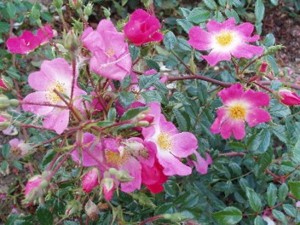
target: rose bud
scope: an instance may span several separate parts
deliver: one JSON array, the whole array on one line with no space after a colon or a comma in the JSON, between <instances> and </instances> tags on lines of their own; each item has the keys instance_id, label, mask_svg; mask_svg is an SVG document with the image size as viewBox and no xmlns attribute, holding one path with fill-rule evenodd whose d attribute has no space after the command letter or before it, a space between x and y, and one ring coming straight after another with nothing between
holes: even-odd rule
<instances>
[{"instance_id":1,"label":"rose bud","mask_svg":"<svg viewBox=\"0 0 300 225\"><path fill-rule=\"evenodd\" d=\"M287 89L282 89L278 91L279 96L280 98L280 102L286 105L291 106L296 105L300 105L300 96L296 94L297 93L291 91Z\"/></svg>"},{"instance_id":2,"label":"rose bud","mask_svg":"<svg viewBox=\"0 0 300 225\"><path fill-rule=\"evenodd\" d=\"M95 187L99 185L99 172L97 168L93 168L93 169L87 172L82 178L82 188L84 192L88 193L92 191Z\"/></svg>"}]
</instances>

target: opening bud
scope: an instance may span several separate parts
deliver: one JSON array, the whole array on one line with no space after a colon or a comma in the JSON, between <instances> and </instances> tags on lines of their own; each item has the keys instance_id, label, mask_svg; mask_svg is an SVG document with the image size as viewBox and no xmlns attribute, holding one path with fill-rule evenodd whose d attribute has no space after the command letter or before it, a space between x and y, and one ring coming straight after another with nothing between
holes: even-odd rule
<instances>
[{"instance_id":1,"label":"opening bud","mask_svg":"<svg viewBox=\"0 0 300 225\"><path fill-rule=\"evenodd\" d=\"M0 110L3 110L9 107L10 105L10 101L8 97L4 95L0 95Z\"/></svg>"},{"instance_id":2,"label":"opening bud","mask_svg":"<svg viewBox=\"0 0 300 225\"><path fill-rule=\"evenodd\" d=\"M92 191L95 187L99 185L99 172L97 168L93 168L93 169L87 172L82 178L82 188L84 192L88 193Z\"/></svg>"},{"instance_id":3,"label":"opening bud","mask_svg":"<svg viewBox=\"0 0 300 225\"><path fill-rule=\"evenodd\" d=\"M279 99L280 102L288 106L299 105L300 105L300 96L296 93L291 91L291 90L286 89L282 89L278 91Z\"/></svg>"},{"instance_id":4,"label":"opening bud","mask_svg":"<svg viewBox=\"0 0 300 225\"><path fill-rule=\"evenodd\" d=\"M64 37L63 39L64 47L72 52L75 52L79 46L79 41L77 36L74 32L73 30L70 30Z\"/></svg>"}]
</instances>

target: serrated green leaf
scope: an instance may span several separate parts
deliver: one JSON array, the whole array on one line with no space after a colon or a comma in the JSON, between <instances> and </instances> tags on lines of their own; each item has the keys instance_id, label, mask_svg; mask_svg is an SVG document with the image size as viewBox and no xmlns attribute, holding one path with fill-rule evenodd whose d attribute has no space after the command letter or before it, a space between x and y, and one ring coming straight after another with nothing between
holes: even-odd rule
<instances>
[{"instance_id":1,"label":"serrated green leaf","mask_svg":"<svg viewBox=\"0 0 300 225\"><path fill-rule=\"evenodd\" d=\"M23 170L23 165L21 164L22 163L16 160L15 159L12 163L13 166L19 170Z\"/></svg>"},{"instance_id":2,"label":"serrated green leaf","mask_svg":"<svg viewBox=\"0 0 300 225\"><path fill-rule=\"evenodd\" d=\"M129 48L130 53L132 61L134 61L139 57L140 53L140 48L133 45L132 44Z\"/></svg>"},{"instance_id":3,"label":"serrated green leaf","mask_svg":"<svg viewBox=\"0 0 300 225\"><path fill-rule=\"evenodd\" d=\"M286 132L286 130L285 126L276 124L277 125L271 126L271 130L274 135L275 133L275 135L278 139L284 143L287 143Z\"/></svg>"},{"instance_id":4,"label":"serrated green leaf","mask_svg":"<svg viewBox=\"0 0 300 225\"><path fill-rule=\"evenodd\" d=\"M173 107L173 112L175 116L177 122L181 131L184 131L188 130L188 123L185 118L178 109L174 108Z\"/></svg>"},{"instance_id":5,"label":"serrated green leaf","mask_svg":"<svg viewBox=\"0 0 300 225\"><path fill-rule=\"evenodd\" d=\"M299 200L300 200L300 181L290 181L288 182L289 188L290 190L293 195Z\"/></svg>"},{"instance_id":6,"label":"serrated green leaf","mask_svg":"<svg viewBox=\"0 0 300 225\"><path fill-rule=\"evenodd\" d=\"M275 36L271 33L270 33L266 35L263 43L264 43L265 46L269 47L274 45L275 43Z\"/></svg>"},{"instance_id":7,"label":"serrated green leaf","mask_svg":"<svg viewBox=\"0 0 300 225\"><path fill-rule=\"evenodd\" d=\"M289 190L288 185L285 183L281 184L281 185L278 190L278 196L280 202L281 200L281 202L285 200L288 194Z\"/></svg>"},{"instance_id":8,"label":"serrated green leaf","mask_svg":"<svg viewBox=\"0 0 300 225\"><path fill-rule=\"evenodd\" d=\"M242 217L242 213L238 208L234 207L228 207L220 211L213 213L213 218L221 225L232 225L237 224L240 220L241 222Z\"/></svg>"},{"instance_id":9,"label":"serrated green leaf","mask_svg":"<svg viewBox=\"0 0 300 225\"><path fill-rule=\"evenodd\" d=\"M8 33L10 28L10 24L5 22L1 22L0 20L0 33Z\"/></svg>"},{"instance_id":10,"label":"serrated green leaf","mask_svg":"<svg viewBox=\"0 0 300 225\"><path fill-rule=\"evenodd\" d=\"M141 113L142 112L146 111L149 108L147 107L137 107L139 108L134 108L130 109L124 113L120 120L122 121L129 120L135 117Z\"/></svg>"},{"instance_id":11,"label":"serrated green leaf","mask_svg":"<svg viewBox=\"0 0 300 225\"><path fill-rule=\"evenodd\" d=\"M227 2L227 0L218 0L219 5L220 5L224 7L226 6Z\"/></svg>"},{"instance_id":12,"label":"serrated green leaf","mask_svg":"<svg viewBox=\"0 0 300 225\"><path fill-rule=\"evenodd\" d=\"M228 18L233 18L231 17L235 18L235 20L238 24L240 21L240 19L238 13L233 9L225 9L225 14L227 17Z\"/></svg>"},{"instance_id":13,"label":"serrated green leaf","mask_svg":"<svg viewBox=\"0 0 300 225\"><path fill-rule=\"evenodd\" d=\"M278 117L282 118L286 117L291 114L290 108L284 105L283 105L277 101L276 100L272 100L270 106L271 104L269 111L269 112L272 116L273 117Z\"/></svg>"},{"instance_id":14,"label":"serrated green leaf","mask_svg":"<svg viewBox=\"0 0 300 225\"><path fill-rule=\"evenodd\" d=\"M256 217L254 221L254 225L267 225L267 222L263 220L261 216L256 216Z\"/></svg>"},{"instance_id":15,"label":"serrated green leaf","mask_svg":"<svg viewBox=\"0 0 300 225\"><path fill-rule=\"evenodd\" d=\"M9 155L10 151L10 147L9 144L4 144L1 151L3 158L5 158L6 159Z\"/></svg>"},{"instance_id":16,"label":"serrated green leaf","mask_svg":"<svg viewBox=\"0 0 300 225\"><path fill-rule=\"evenodd\" d=\"M145 60L147 65L149 68L150 69L154 69L159 72L160 71L160 67L158 63L155 61L151 59L147 59Z\"/></svg>"},{"instance_id":17,"label":"serrated green leaf","mask_svg":"<svg viewBox=\"0 0 300 225\"><path fill-rule=\"evenodd\" d=\"M288 223L286 216L281 211L274 209L273 208L272 213L275 218L283 223L283 225L287 225Z\"/></svg>"},{"instance_id":18,"label":"serrated green leaf","mask_svg":"<svg viewBox=\"0 0 300 225\"><path fill-rule=\"evenodd\" d=\"M53 225L53 215L44 205L40 205L36 211L36 214L40 225Z\"/></svg>"},{"instance_id":19,"label":"serrated green leaf","mask_svg":"<svg viewBox=\"0 0 300 225\"><path fill-rule=\"evenodd\" d=\"M120 93L119 96L119 100L122 106L126 108L135 100L135 97L133 93L129 92L126 92L124 91Z\"/></svg>"},{"instance_id":20,"label":"serrated green leaf","mask_svg":"<svg viewBox=\"0 0 300 225\"><path fill-rule=\"evenodd\" d=\"M144 98L147 103L152 102L156 102L154 101L161 102L162 99L158 91L154 90L152 90L150 91L142 92L141 94L143 98Z\"/></svg>"},{"instance_id":21,"label":"serrated green leaf","mask_svg":"<svg viewBox=\"0 0 300 225\"><path fill-rule=\"evenodd\" d=\"M292 217L296 217L298 212L295 206L290 204L283 204L283 208L286 214Z\"/></svg>"},{"instance_id":22,"label":"serrated green leaf","mask_svg":"<svg viewBox=\"0 0 300 225\"><path fill-rule=\"evenodd\" d=\"M173 32L169 31L164 35L164 37L163 42L167 50L171 50L174 49L174 48L177 44L177 39Z\"/></svg>"},{"instance_id":23,"label":"serrated green leaf","mask_svg":"<svg viewBox=\"0 0 300 225\"><path fill-rule=\"evenodd\" d=\"M159 75L143 75L139 77L139 88L141 89L145 89L149 88L155 84L155 83L159 82Z\"/></svg>"},{"instance_id":24,"label":"serrated green leaf","mask_svg":"<svg viewBox=\"0 0 300 225\"><path fill-rule=\"evenodd\" d=\"M265 7L263 1L261 0L256 0L255 5L255 13L256 19L259 23L260 22L263 20L265 11Z\"/></svg>"},{"instance_id":25,"label":"serrated green leaf","mask_svg":"<svg viewBox=\"0 0 300 225\"><path fill-rule=\"evenodd\" d=\"M217 5L215 1L213 0L205 0L203 1L206 6L207 7L212 10L216 10L217 9Z\"/></svg>"},{"instance_id":26,"label":"serrated green leaf","mask_svg":"<svg viewBox=\"0 0 300 225\"><path fill-rule=\"evenodd\" d=\"M111 107L108 112L107 116L107 120L110 121L114 122L116 119L117 113L115 108Z\"/></svg>"},{"instance_id":27,"label":"serrated green leaf","mask_svg":"<svg viewBox=\"0 0 300 225\"><path fill-rule=\"evenodd\" d=\"M191 28L192 28L193 24L188 21L189 20L183 19L177 19L176 21L178 25L182 27L185 32L188 33Z\"/></svg>"},{"instance_id":28,"label":"serrated green leaf","mask_svg":"<svg viewBox=\"0 0 300 225\"><path fill-rule=\"evenodd\" d=\"M270 149L261 155L258 162L259 168L259 173L262 174L263 174L267 167L271 164L273 157L273 149L270 148Z\"/></svg>"},{"instance_id":29,"label":"serrated green leaf","mask_svg":"<svg viewBox=\"0 0 300 225\"><path fill-rule=\"evenodd\" d=\"M271 137L271 133L270 133L269 129L263 129L258 133L256 134L252 137L251 138L249 143L249 147L248 147L253 153L260 154L266 152L270 144Z\"/></svg>"},{"instance_id":30,"label":"serrated green leaf","mask_svg":"<svg viewBox=\"0 0 300 225\"><path fill-rule=\"evenodd\" d=\"M11 66L7 71L6 69L6 73L12 78L15 79L20 80L21 77L19 73L16 68L15 68Z\"/></svg>"},{"instance_id":31,"label":"serrated green leaf","mask_svg":"<svg viewBox=\"0 0 300 225\"><path fill-rule=\"evenodd\" d=\"M188 20L189 21L193 23L198 24L205 22L210 18L210 11L199 8L194 8L191 12L187 18Z\"/></svg>"},{"instance_id":32,"label":"serrated green leaf","mask_svg":"<svg viewBox=\"0 0 300 225\"><path fill-rule=\"evenodd\" d=\"M44 167L49 163L50 163L52 159L53 159L56 154L56 150L55 152L52 148L51 150L48 150L42 160L42 167Z\"/></svg>"},{"instance_id":33,"label":"serrated green leaf","mask_svg":"<svg viewBox=\"0 0 300 225\"><path fill-rule=\"evenodd\" d=\"M269 206L272 207L274 206L277 200L277 187L272 183L270 184L269 185L267 191L267 201Z\"/></svg>"},{"instance_id":34,"label":"serrated green leaf","mask_svg":"<svg viewBox=\"0 0 300 225\"><path fill-rule=\"evenodd\" d=\"M8 2L6 6L6 10L8 14L10 19L12 19L16 17L16 10L17 10L14 4L12 3L14 2Z\"/></svg>"},{"instance_id":35,"label":"serrated green leaf","mask_svg":"<svg viewBox=\"0 0 300 225\"><path fill-rule=\"evenodd\" d=\"M262 205L261 200L259 196L254 190L250 188L246 188L246 194L249 201L250 207L256 212L260 212L262 208Z\"/></svg>"}]
</instances>

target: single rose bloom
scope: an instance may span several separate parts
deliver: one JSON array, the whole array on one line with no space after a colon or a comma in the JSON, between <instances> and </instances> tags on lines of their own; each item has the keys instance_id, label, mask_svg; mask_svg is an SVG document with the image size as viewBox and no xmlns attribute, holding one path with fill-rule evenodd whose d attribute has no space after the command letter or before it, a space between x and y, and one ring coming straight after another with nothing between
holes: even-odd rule
<instances>
[{"instance_id":1,"label":"single rose bloom","mask_svg":"<svg viewBox=\"0 0 300 225\"><path fill-rule=\"evenodd\" d=\"M278 92L280 98L280 102L286 105L291 106L296 105L300 105L300 96L298 94L287 89L280 89Z\"/></svg>"},{"instance_id":2,"label":"single rose bloom","mask_svg":"<svg viewBox=\"0 0 300 225\"><path fill-rule=\"evenodd\" d=\"M82 178L82 188L84 192L88 193L92 191L95 187L99 185L99 176L100 174L98 169L96 168L94 168L92 169L86 173L84 175Z\"/></svg>"},{"instance_id":3,"label":"single rose bloom","mask_svg":"<svg viewBox=\"0 0 300 225\"><path fill-rule=\"evenodd\" d=\"M86 28L83 33L81 39L82 42L87 49L91 51L92 55L90 62L90 67L92 71L101 76L111 79L118 80L122 80L127 75L131 72L131 68L132 64L131 57L129 52L128 45L125 41L124 34L117 31L113 24L110 20L101 20L96 30L94 30L90 27Z\"/></svg>"},{"instance_id":4,"label":"single rose bloom","mask_svg":"<svg viewBox=\"0 0 300 225\"><path fill-rule=\"evenodd\" d=\"M159 162L163 168L163 173L167 176L178 175L183 176L191 174L192 168L186 165L181 162L181 158L184 158L194 153L198 147L198 142L196 138L192 133L188 132L179 132L174 124L166 120L166 118L160 113L161 111L159 103L149 103L150 109L150 114L154 115L154 120L151 126L142 129L142 133L145 141L153 143L156 149L156 156Z\"/></svg>"},{"instance_id":5,"label":"single rose bloom","mask_svg":"<svg viewBox=\"0 0 300 225\"><path fill-rule=\"evenodd\" d=\"M245 123L246 121L251 128L261 123L269 122L271 118L270 114L265 110L260 107L269 106L270 99L268 95L263 92L250 90L244 91L241 84L235 84L230 87L224 89L217 94L222 99L223 105L217 111L217 117L213 123L210 129L212 133L216 134L220 133L223 138L226 139L230 138L231 135L233 135L235 139L240 140L244 138L246 134L245 131Z\"/></svg>"},{"instance_id":6,"label":"single rose bloom","mask_svg":"<svg viewBox=\"0 0 300 225\"><path fill-rule=\"evenodd\" d=\"M57 58L50 61L46 60L42 63L40 71L34 72L29 75L28 80L29 84L36 92L28 94L23 100L22 106L24 111L29 111L39 116L43 116L43 126L48 129L53 129L57 134L61 134L68 127L70 114L70 110L62 99L57 93L64 97L67 102L70 101L73 78L71 67L65 59L61 58ZM76 85L75 83L73 93L73 98L74 100L73 105L78 109L83 111L82 95L87 94Z\"/></svg>"},{"instance_id":7,"label":"single rose bloom","mask_svg":"<svg viewBox=\"0 0 300 225\"><path fill-rule=\"evenodd\" d=\"M124 32L127 38L134 44L138 46L139 46L146 43L153 42L159 42L163 39L163 35L160 31L161 27L161 25L159 21L156 17L141 9L136 9L130 16L129 20L124 27Z\"/></svg>"},{"instance_id":8,"label":"single rose bloom","mask_svg":"<svg viewBox=\"0 0 300 225\"><path fill-rule=\"evenodd\" d=\"M26 30L18 37L12 37L7 40L6 43L7 48L10 53L17 54L27 54L35 50L40 44L40 39L30 31Z\"/></svg>"},{"instance_id":9,"label":"single rose bloom","mask_svg":"<svg viewBox=\"0 0 300 225\"><path fill-rule=\"evenodd\" d=\"M216 65L220 61L230 61L231 57L241 58L245 58L249 59L257 55L258 56L263 53L263 48L259 46L250 45L249 43L257 41L260 37L257 35L251 36L254 30L254 26L250 23L246 22L236 26L234 18L230 18L225 21L220 23L214 20L209 21L206 26L207 31L197 26L192 27L189 31L189 44L193 47L198 50L206 50L211 52L207 55L202 57L212 66Z\"/></svg>"}]
</instances>

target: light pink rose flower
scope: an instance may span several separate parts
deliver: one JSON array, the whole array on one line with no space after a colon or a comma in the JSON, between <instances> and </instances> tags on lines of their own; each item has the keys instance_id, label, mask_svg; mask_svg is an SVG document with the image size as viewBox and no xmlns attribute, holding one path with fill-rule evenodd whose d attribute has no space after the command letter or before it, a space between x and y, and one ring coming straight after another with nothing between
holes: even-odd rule
<instances>
[{"instance_id":1,"label":"light pink rose flower","mask_svg":"<svg viewBox=\"0 0 300 225\"><path fill-rule=\"evenodd\" d=\"M67 128L69 123L70 111L64 102L54 91L55 90L65 97L67 102L71 96L72 82L73 79L72 70L70 66L64 58L57 58L50 61L46 60L42 63L40 71L34 72L29 75L28 80L29 84L36 92L27 95L23 100L22 106L24 111L29 111L37 115L44 117L43 124L44 128L53 129L57 134L61 134ZM74 106L78 109L83 111L83 106L81 96L87 93L82 90L75 83L74 88L74 93L73 97L74 101Z\"/></svg>"},{"instance_id":2,"label":"light pink rose flower","mask_svg":"<svg viewBox=\"0 0 300 225\"><path fill-rule=\"evenodd\" d=\"M194 153L196 157L196 161L191 160L194 165L196 170L201 174L207 174L209 165L211 165L213 161L212 160L211 156L207 153L206 154L206 158L204 158L197 152Z\"/></svg>"},{"instance_id":3,"label":"light pink rose flower","mask_svg":"<svg viewBox=\"0 0 300 225\"><path fill-rule=\"evenodd\" d=\"M209 54L202 57L212 66L216 65L220 61L230 61L231 57L233 56L237 58L245 58L249 59L256 55L258 56L263 53L263 48L258 46L254 46L247 43L258 41L259 37L258 35L251 36L254 30L254 26L250 23L246 22L236 26L234 18L230 18L225 21L220 23L214 20L209 21L206 26L207 31L197 26L192 27L189 31L189 44L193 47L198 50L211 50Z\"/></svg>"},{"instance_id":4,"label":"light pink rose flower","mask_svg":"<svg viewBox=\"0 0 300 225\"><path fill-rule=\"evenodd\" d=\"M139 46L143 44L151 42L159 42L163 39L163 35L160 31L161 27L161 25L158 19L154 16L150 14L142 9L136 9L130 16L129 21L125 24L124 28L124 32L127 38L134 44L138 46Z\"/></svg>"},{"instance_id":5,"label":"light pink rose flower","mask_svg":"<svg viewBox=\"0 0 300 225\"><path fill-rule=\"evenodd\" d=\"M91 51L92 55L90 62L90 67L92 71L101 76L111 79L117 80L121 80L130 73L132 64L131 57L129 52L128 45L125 41L124 34L117 31L113 24L110 20L101 20L96 30L94 30L90 27L84 30L81 39L85 47Z\"/></svg>"},{"instance_id":6,"label":"light pink rose flower","mask_svg":"<svg viewBox=\"0 0 300 225\"><path fill-rule=\"evenodd\" d=\"M150 109L150 114L154 115L154 120L151 126L143 128L142 132L145 141L153 143L156 148L156 155L159 162L162 166L164 168L163 173L168 176L177 175L183 176L188 175L192 173L192 168L184 164L179 159L184 158L194 153L198 147L198 143L196 137L192 133L188 132L179 132L173 123L167 121L165 117L161 113L160 107L159 103L149 103Z\"/></svg>"},{"instance_id":7,"label":"light pink rose flower","mask_svg":"<svg viewBox=\"0 0 300 225\"><path fill-rule=\"evenodd\" d=\"M230 138L231 135L233 135L235 139L240 140L244 138L246 134L245 131L245 120L251 128L261 123L269 122L271 118L268 112L260 107L269 105L270 98L267 94L263 92L250 90L244 91L241 84L235 84L230 87L222 90L218 94L221 99L223 103L222 107L218 108L217 113L217 117L212 125L210 129L213 134L217 134L220 133L223 138L226 139Z\"/></svg>"}]
</instances>

